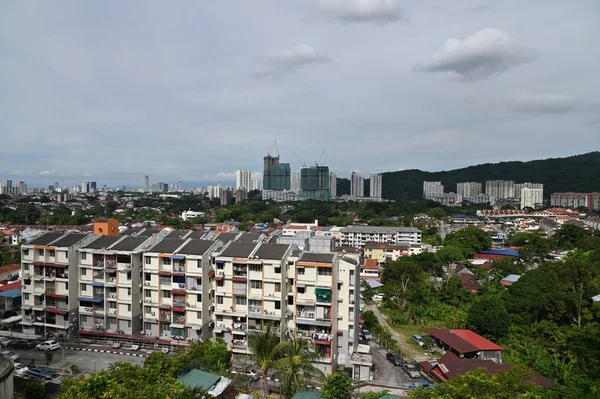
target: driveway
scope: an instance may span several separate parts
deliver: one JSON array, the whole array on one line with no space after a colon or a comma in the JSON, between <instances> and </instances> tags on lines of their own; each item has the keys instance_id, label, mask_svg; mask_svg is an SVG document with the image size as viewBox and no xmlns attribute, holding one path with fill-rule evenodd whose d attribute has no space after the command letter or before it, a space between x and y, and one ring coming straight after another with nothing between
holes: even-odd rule
<instances>
[{"instance_id":1,"label":"driveway","mask_svg":"<svg viewBox=\"0 0 600 399\"><path fill-rule=\"evenodd\" d=\"M417 380L410 379L407 374L403 371L402 367L395 366L386 359L387 350L373 341L370 341L371 351L373 358L373 362L375 366L374 381L375 383L387 386L401 388Z\"/></svg>"}]
</instances>

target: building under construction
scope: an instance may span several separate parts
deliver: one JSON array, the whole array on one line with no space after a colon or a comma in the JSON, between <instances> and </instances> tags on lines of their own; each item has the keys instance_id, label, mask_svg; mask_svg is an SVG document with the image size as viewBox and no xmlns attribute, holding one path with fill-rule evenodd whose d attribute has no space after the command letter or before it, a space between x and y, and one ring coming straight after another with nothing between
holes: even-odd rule
<instances>
[{"instance_id":1,"label":"building under construction","mask_svg":"<svg viewBox=\"0 0 600 399\"><path fill-rule=\"evenodd\" d=\"M329 201L331 198L329 166L316 165L314 166L304 166L301 170L299 199L304 200L312 199L314 200Z\"/></svg>"},{"instance_id":2,"label":"building under construction","mask_svg":"<svg viewBox=\"0 0 600 399\"><path fill-rule=\"evenodd\" d=\"M275 142L271 151L263 158L264 162L263 175L263 190L291 190L291 169L289 163L280 163L280 157L276 142ZM272 155L273 150L276 150L276 155Z\"/></svg>"}]
</instances>

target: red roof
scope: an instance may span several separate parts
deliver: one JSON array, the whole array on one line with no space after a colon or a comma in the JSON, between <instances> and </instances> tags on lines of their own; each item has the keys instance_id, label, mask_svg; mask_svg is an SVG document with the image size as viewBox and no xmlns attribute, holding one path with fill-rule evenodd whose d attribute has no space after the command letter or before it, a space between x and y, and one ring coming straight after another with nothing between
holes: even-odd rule
<instances>
[{"instance_id":1,"label":"red roof","mask_svg":"<svg viewBox=\"0 0 600 399\"><path fill-rule=\"evenodd\" d=\"M0 274L5 273L7 273L19 270L21 268L19 264L11 264L9 265L1 266L0 269Z\"/></svg>"},{"instance_id":2,"label":"red roof","mask_svg":"<svg viewBox=\"0 0 600 399\"><path fill-rule=\"evenodd\" d=\"M17 281L15 282L7 283L7 284L0 286L0 292L3 292L14 289L20 289L22 288L22 284L21 281Z\"/></svg>"},{"instance_id":3,"label":"red roof","mask_svg":"<svg viewBox=\"0 0 600 399\"><path fill-rule=\"evenodd\" d=\"M470 330L449 330L438 328L428 328L423 331L434 337L460 354L482 351L502 351L503 348L489 340Z\"/></svg>"}]
</instances>

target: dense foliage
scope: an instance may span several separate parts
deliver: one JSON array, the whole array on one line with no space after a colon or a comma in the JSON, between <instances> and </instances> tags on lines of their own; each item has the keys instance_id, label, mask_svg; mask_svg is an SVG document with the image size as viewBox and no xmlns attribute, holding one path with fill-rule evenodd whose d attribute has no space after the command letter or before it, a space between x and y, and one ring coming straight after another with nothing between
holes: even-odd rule
<instances>
[{"instance_id":1,"label":"dense foliage","mask_svg":"<svg viewBox=\"0 0 600 399\"><path fill-rule=\"evenodd\" d=\"M351 378L349 377L348 373L338 371L327 377L324 384L322 388L322 395L324 399L350 399L352 396L353 387Z\"/></svg>"}]
</instances>

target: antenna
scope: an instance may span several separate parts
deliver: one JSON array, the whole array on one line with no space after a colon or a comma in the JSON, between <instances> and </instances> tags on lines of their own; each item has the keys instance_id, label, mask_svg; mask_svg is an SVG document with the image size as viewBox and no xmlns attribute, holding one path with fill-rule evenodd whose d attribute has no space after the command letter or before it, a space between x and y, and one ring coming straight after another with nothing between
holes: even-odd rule
<instances>
[{"instance_id":1,"label":"antenna","mask_svg":"<svg viewBox=\"0 0 600 399\"><path fill-rule=\"evenodd\" d=\"M294 156L296 157L303 167L306 167L306 164L300 159L298 155L294 152Z\"/></svg>"},{"instance_id":2,"label":"antenna","mask_svg":"<svg viewBox=\"0 0 600 399\"><path fill-rule=\"evenodd\" d=\"M275 140L273 145L271 149L268 153L267 155L270 157L273 152L274 149L276 152L276 156L278 157L280 156L276 140Z\"/></svg>"}]
</instances>

